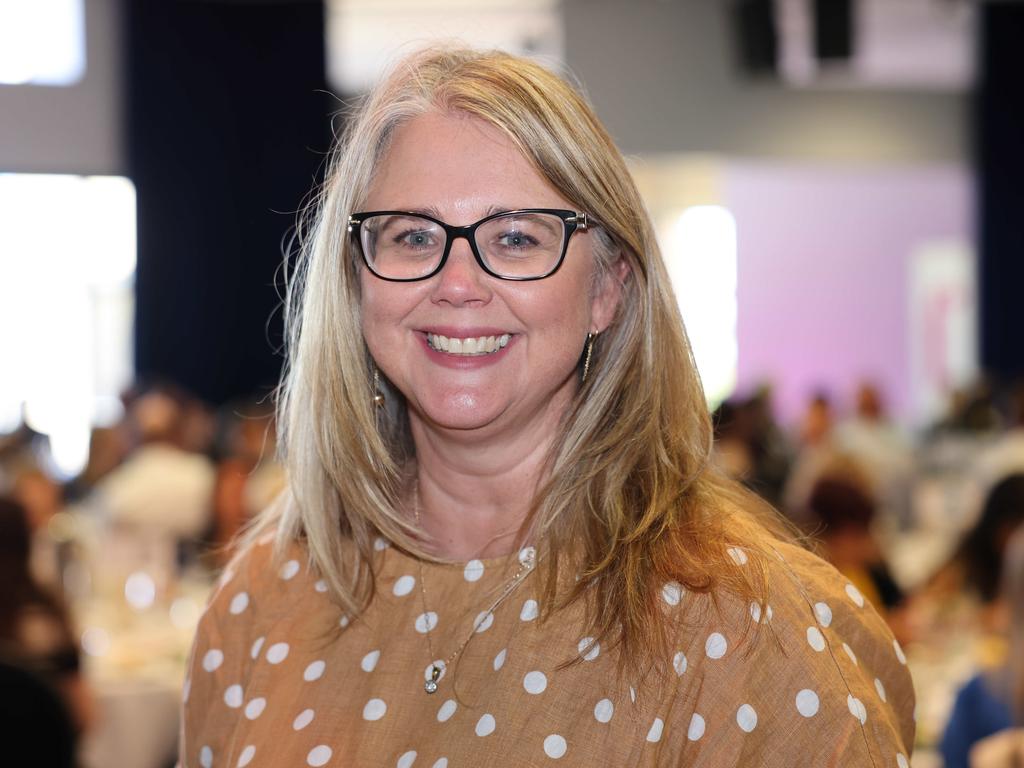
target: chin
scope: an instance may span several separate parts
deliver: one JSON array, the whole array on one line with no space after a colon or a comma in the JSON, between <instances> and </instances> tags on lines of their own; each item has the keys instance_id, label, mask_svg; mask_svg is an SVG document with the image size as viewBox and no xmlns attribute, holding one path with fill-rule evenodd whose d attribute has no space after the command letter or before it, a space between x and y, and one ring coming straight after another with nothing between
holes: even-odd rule
<instances>
[{"instance_id":1,"label":"chin","mask_svg":"<svg viewBox=\"0 0 1024 768\"><path fill-rule=\"evenodd\" d=\"M506 409L489 398L482 398L477 393L464 392L436 399L418 400L414 412L426 424L445 429L466 431L486 428L497 421Z\"/></svg>"}]
</instances>

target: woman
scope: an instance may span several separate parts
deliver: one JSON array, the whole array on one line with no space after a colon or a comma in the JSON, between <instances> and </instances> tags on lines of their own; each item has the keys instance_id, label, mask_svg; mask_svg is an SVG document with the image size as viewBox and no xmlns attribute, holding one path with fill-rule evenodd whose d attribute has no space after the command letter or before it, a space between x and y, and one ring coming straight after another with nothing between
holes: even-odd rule
<instances>
[{"instance_id":1,"label":"woman","mask_svg":"<svg viewBox=\"0 0 1024 768\"><path fill-rule=\"evenodd\" d=\"M562 80L529 61L498 53L437 49L405 59L366 102L337 151L289 298L290 350L279 423L291 489L279 508L266 514L225 576L199 628L187 685L181 757L185 765L526 766L558 759L569 765L795 765L812 753L831 765L905 764L912 739L913 694L901 653L875 612L830 567L789 543L747 493L709 470L710 428L705 402L651 225L621 156L584 101Z\"/></svg>"}]
</instances>

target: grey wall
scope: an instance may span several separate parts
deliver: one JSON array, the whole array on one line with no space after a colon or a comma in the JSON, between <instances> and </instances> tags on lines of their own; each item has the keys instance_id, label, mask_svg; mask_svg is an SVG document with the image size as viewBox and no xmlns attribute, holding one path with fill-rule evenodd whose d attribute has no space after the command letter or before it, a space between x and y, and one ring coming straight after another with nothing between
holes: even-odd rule
<instances>
[{"instance_id":1,"label":"grey wall","mask_svg":"<svg viewBox=\"0 0 1024 768\"><path fill-rule=\"evenodd\" d=\"M791 90L769 82L743 79L734 66L732 33L726 0L563 0L566 23L566 58L573 72L582 80L597 111L626 153L695 151L783 160L868 163L968 163L968 102L966 94L948 93Z\"/></svg>"},{"instance_id":2,"label":"grey wall","mask_svg":"<svg viewBox=\"0 0 1024 768\"><path fill-rule=\"evenodd\" d=\"M735 72L725 0L563 0L566 17L566 57L621 147L628 153L702 151L737 156L803 161L887 163L968 162L966 95L951 93L797 91L768 83L744 80ZM0 86L0 171L122 173L119 0L87 0L87 72L84 81L70 88Z\"/></svg>"},{"instance_id":3,"label":"grey wall","mask_svg":"<svg viewBox=\"0 0 1024 768\"><path fill-rule=\"evenodd\" d=\"M87 71L82 81L70 87L0 85L0 172L50 172L92 174L120 174L124 167L121 143L121 125L119 0L85 0L87 6L86 21L86 43Z\"/></svg>"}]
</instances>

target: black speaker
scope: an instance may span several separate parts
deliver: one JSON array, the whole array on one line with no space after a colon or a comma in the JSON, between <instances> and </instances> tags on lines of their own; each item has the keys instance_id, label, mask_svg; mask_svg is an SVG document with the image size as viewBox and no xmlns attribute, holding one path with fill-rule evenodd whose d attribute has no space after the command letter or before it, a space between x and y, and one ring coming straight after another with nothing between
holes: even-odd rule
<instances>
[{"instance_id":1,"label":"black speaker","mask_svg":"<svg viewBox=\"0 0 1024 768\"><path fill-rule=\"evenodd\" d=\"M814 0L813 6L814 16L814 47L816 57L822 61L844 61L852 57L854 49L854 13L853 0Z\"/></svg>"},{"instance_id":2,"label":"black speaker","mask_svg":"<svg viewBox=\"0 0 1024 768\"><path fill-rule=\"evenodd\" d=\"M771 0L737 0L733 6L733 24L737 43L738 65L742 71L755 74L770 74L776 72L778 43L775 23L774 4Z\"/></svg>"}]
</instances>

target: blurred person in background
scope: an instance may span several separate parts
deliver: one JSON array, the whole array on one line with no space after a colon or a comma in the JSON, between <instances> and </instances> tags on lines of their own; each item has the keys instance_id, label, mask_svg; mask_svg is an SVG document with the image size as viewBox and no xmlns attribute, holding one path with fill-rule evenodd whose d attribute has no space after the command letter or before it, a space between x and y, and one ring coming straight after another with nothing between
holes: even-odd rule
<instances>
[{"instance_id":1,"label":"blurred person in background","mask_svg":"<svg viewBox=\"0 0 1024 768\"><path fill-rule=\"evenodd\" d=\"M7 497L0 497L0 623L0 657L29 671L50 685L62 698L78 735L84 732L94 720L93 698L81 674L79 650L68 614L62 602L51 592L39 585L30 569L31 533L27 511L19 502Z\"/></svg>"},{"instance_id":2,"label":"blurred person in background","mask_svg":"<svg viewBox=\"0 0 1024 768\"><path fill-rule=\"evenodd\" d=\"M267 508L285 486L284 470L276 459L276 430L272 412L258 403L251 402L243 405L237 410L230 407L223 409L222 415L225 422L221 456L217 463L214 497L214 525L213 542L216 548L216 556L226 555L226 547L257 513Z\"/></svg>"},{"instance_id":3,"label":"blurred person in background","mask_svg":"<svg viewBox=\"0 0 1024 768\"><path fill-rule=\"evenodd\" d=\"M827 466L835 462L838 452L833 438L834 414L830 397L822 390L811 395L799 426L796 455L783 489L781 510L798 526L806 527L807 502L814 485Z\"/></svg>"},{"instance_id":4,"label":"blurred person in background","mask_svg":"<svg viewBox=\"0 0 1024 768\"><path fill-rule=\"evenodd\" d=\"M60 543L52 534L50 527L55 515L64 507L63 490L49 475L33 462L26 462L14 469L11 495L26 511L31 537L31 568L35 579L49 589L61 592L61 560Z\"/></svg>"},{"instance_id":5,"label":"blurred person in background","mask_svg":"<svg viewBox=\"0 0 1024 768\"><path fill-rule=\"evenodd\" d=\"M914 472L914 458L911 444L900 430L886 415L882 395L877 386L869 382L862 382L856 391L854 415L838 424L835 431L836 444L842 452L857 459L870 476L874 495L878 502L878 511L888 529L905 528L910 524L910 495Z\"/></svg>"},{"instance_id":6,"label":"blurred person in background","mask_svg":"<svg viewBox=\"0 0 1024 768\"><path fill-rule=\"evenodd\" d=\"M783 491L793 463L793 449L785 433L777 423L774 415L771 385L766 383L760 386L744 405L750 427L749 448L753 463L750 486L776 508L781 507Z\"/></svg>"},{"instance_id":7,"label":"blurred person in background","mask_svg":"<svg viewBox=\"0 0 1024 768\"><path fill-rule=\"evenodd\" d=\"M725 399L712 414L712 421L714 429L714 444L713 459L717 467L729 477L745 485L751 480L754 470L754 459L751 447L743 405Z\"/></svg>"},{"instance_id":8,"label":"blurred person in background","mask_svg":"<svg viewBox=\"0 0 1024 768\"><path fill-rule=\"evenodd\" d=\"M858 481L856 471L844 473L832 470L825 472L813 486L808 503L812 518L817 524L816 535L823 548L823 555L867 597L889 623L898 639L905 643L908 638L902 615L905 595L893 578L872 529L876 514L876 504L865 481Z\"/></svg>"},{"instance_id":9,"label":"blurred person in background","mask_svg":"<svg viewBox=\"0 0 1024 768\"><path fill-rule=\"evenodd\" d=\"M140 530L158 531L181 540L197 540L206 535L212 523L212 510L215 470L207 456L182 447L182 423L193 425L188 438L194 441L197 433L207 434L208 429L195 427L196 415L185 421L186 408L174 397L160 390L143 394L131 406L130 417L140 442L139 447L97 484L92 499L102 511L106 520L115 525Z\"/></svg>"},{"instance_id":10,"label":"blurred person in background","mask_svg":"<svg viewBox=\"0 0 1024 768\"><path fill-rule=\"evenodd\" d=\"M985 500L979 517L973 526L965 533L950 559L932 579L926 592L936 598L963 596L970 597L980 606L984 623L989 626L996 617L991 616L997 609L997 600L1002 579L1002 566L1008 541L1024 522L1024 473L1017 473L1004 478L993 486Z\"/></svg>"},{"instance_id":11,"label":"blurred person in background","mask_svg":"<svg viewBox=\"0 0 1024 768\"><path fill-rule=\"evenodd\" d=\"M1003 657L971 678L959 691L939 747L947 768L1002 768L1024 764L1024 528L1020 528L1007 541L1001 569L1001 587L998 599L1001 618L1001 633L1007 639Z\"/></svg>"}]
</instances>

